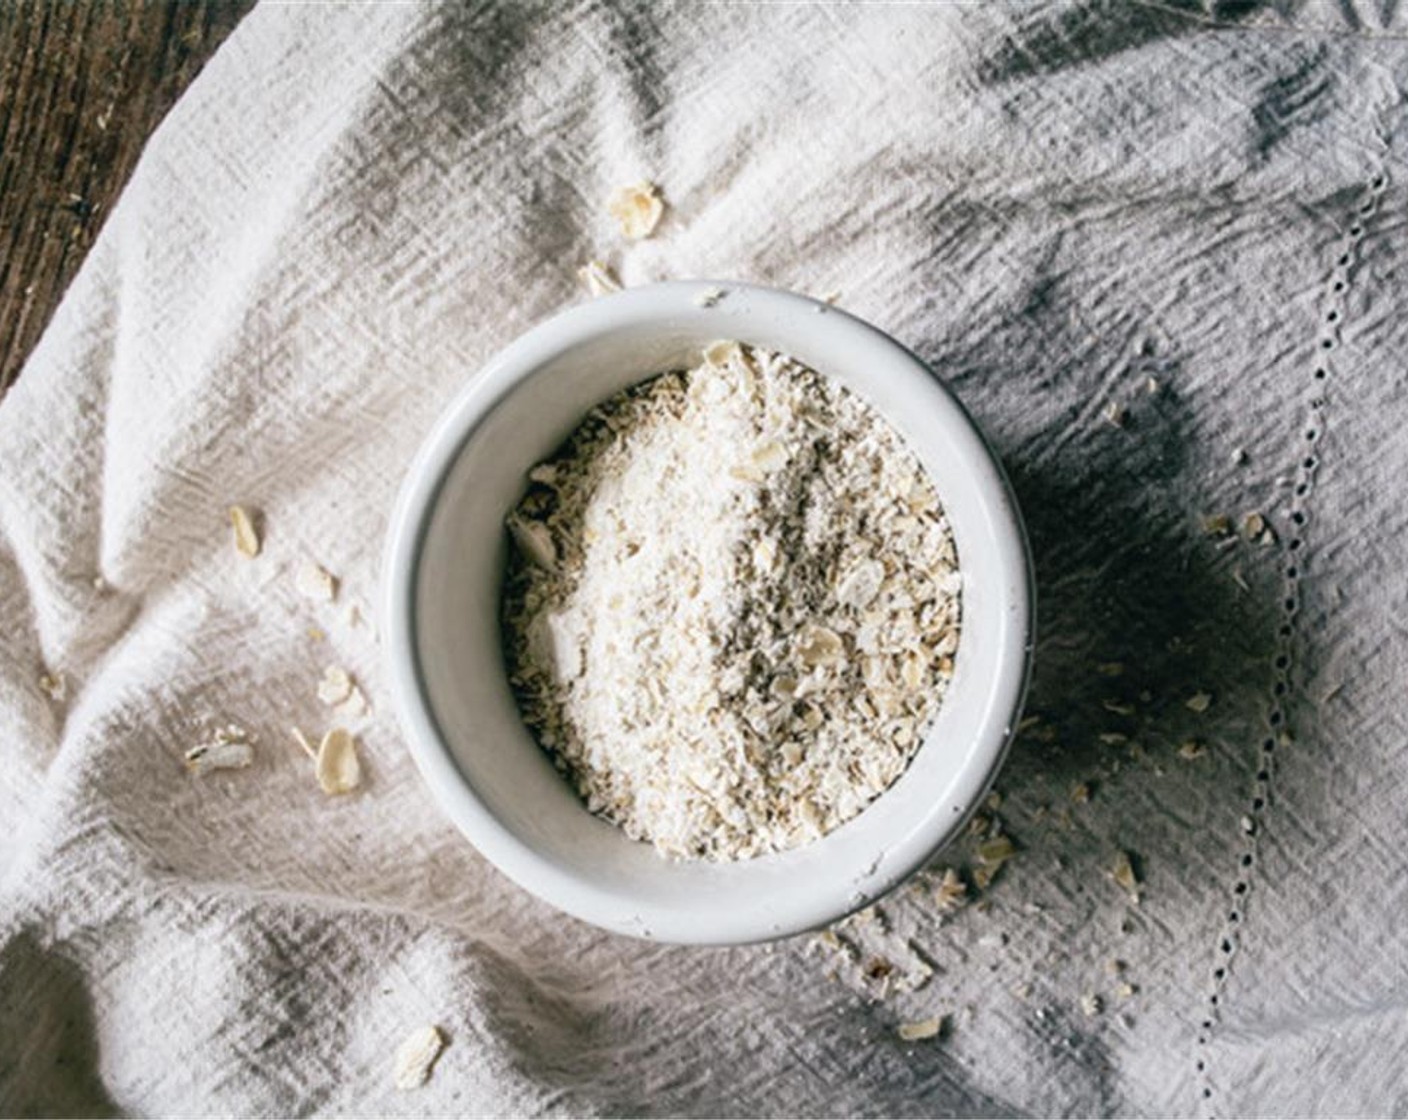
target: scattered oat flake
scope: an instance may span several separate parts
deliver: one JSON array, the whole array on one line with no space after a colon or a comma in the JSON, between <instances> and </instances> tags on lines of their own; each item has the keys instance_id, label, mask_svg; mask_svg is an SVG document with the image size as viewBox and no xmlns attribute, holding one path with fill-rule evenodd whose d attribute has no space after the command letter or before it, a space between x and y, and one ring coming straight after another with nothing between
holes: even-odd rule
<instances>
[{"instance_id":1,"label":"scattered oat flake","mask_svg":"<svg viewBox=\"0 0 1408 1120\"><path fill-rule=\"evenodd\" d=\"M1071 799L1074 803L1081 804L1088 803L1091 797L1091 786L1087 783L1080 783L1071 790Z\"/></svg>"},{"instance_id":2,"label":"scattered oat flake","mask_svg":"<svg viewBox=\"0 0 1408 1120\"><path fill-rule=\"evenodd\" d=\"M1097 664L1096 669L1099 674L1108 677L1118 677L1122 675L1125 669L1123 662L1114 661Z\"/></svg>"},{"instance_id":3,"label":"scattered oat flake","mask_svg":"<svg viewBox=\"0 0 1408 1120\"><path fill-rule=\"evenodd\" d=\"M873 926L883 934L888 928L886 920L874 904L855 912L850 916L849 921L858 926Z\"/></svg>"},{"instance_id":4,"label":"scattered oat flake","mask_svg":"<svg viewBox=\"0 0 1408 1120\"><path fill-rule=\"evenodd\" d=\"M330 602L336 597L336 579L321 566L311 561L305 561L299 567L295 576L295 586L299 593L310 600Z\"/></svg>"},{"instance_id":5,"label":"scattered oat flake","mask_svg":"<svg viewBox=\"0 0 1408 1120\"><path fill-rule=\"evenodd\" d=\"M556 547L550 531L546 525L539 521L529 519L514 513L509 516L506 523L513 541L521 554L538 567L546 571L554 571L557 563Z\"/></svg>"},{"instance_id":6,"label":"scattered oat flake","mask_svg":"<svg viewBox=\"0 0 1408 1120\"><path fill-rule=\"evenodd\" d=\"M1211 537L1226 537L1232 533L1232 523L1230 518L1222 513L1203 517L1202 526L1204 534Z\"/></svg>"},{"instance_id":7,"label":"scattered oat flake","mask_svg":"<svg viewBox=\"0 0 1408 1120\"><path fill-rule=\"evenodd\" d=\"M1240 826L1243 832L1248 835L1253 835L1256 830L1256 826L1255 821L1249 816L1245 815L1240 818Z\"/></svg>"},{"instance_id":8,"label":"scattered oat flake","mask_svg":"<svg viewBox=\"0 0 1408 1120\"><path fill-rule=\"evenodd\" d=\"M1125 716L1133 715L1135 712L1135 708L1132 704L1113 699L1104 699L1101 706L1106 710L1114 714Z\"/></svg>"},{"instance_id":9,"label":"scattered oat flake","mask_svg":"<svg viewBox=\"0 0 1408 1120\"><path fill-rule=\"evenodd\" d=\"M394 1083L397 1089L405 1091L413 1090L425 1084L437 1059L446 1045L445 1037L437 1026L426 1026L417 1029L407 1036L396 1050L394 1062Z\"/></svg>"},{"instance_id":10,"label":"scattered oat flake","mask_svg":"<svg viewBox=\"0 0 1408 1120\"><path fill-rule=\"evenodd\" d=\"M235 725L230 725L214 732L208 740L192 747L185 752L185 761L188 771L200 775L216 770L246 768L253 762L252 740L243 729Z\"/></svg>"},{"instance_id":11,"label":"scattered oat flake","mask_svg":"<svg viewBox=\"0 0 1408 1120\"><path fill-rule=\"evenodd\" d=\"M934 893L934 900L941 909L947 911L959 908L967 901L968 893L967 887L956 870L948 867Z\"/></svg>"},{"instance_id":12,"label":"scattered oat flake","mask_svg":"<svg viewBox=\"0 0 1408 1120\"><path fill-rule=\"evenodd\" d=\"M317 698L326 705L331 706L339 704L348 699L353 689L353 681L347 670L335 665L331 665L326 668L322 679L317 686Z\"/></svg>"},{"instance_id":13,"label":"scattered oat flake","mask_svg":"<svg viewBox=\"0 0 1408 1120\"><path fill-rule=\"evenodd\" d=\"M1121 959L1113 958L1106 962L1105 971L1111 975L1119 975L1123 973L1127 967L1125 962Z\"/></svg>"},{"instance_id":14,"label":"scattered oat flake","mask_svg":"<svg viewBox=\"0 0 1408 1120\"><path fill-rule=\"evenodd\" d=\"M1102 732L1097 737L1099 742L1108 746L1118 746L1127 743L1129 738L1127 734L1116 732Z\"/></svg>"},{"instance_id":15,"label":"scattered oat flake","mask_svg":"<svg viewBox=\"0 0 1408 1120\"><path fill-rule=\"evenodd\" d=\"M1177 752L1180 757L1186 760L1193 760L1202 757L1206 752L1206 747L1200 740L1190 739L1180 744Z\"/></svg>"},{"instance_id":16,"label":"scattered oat flake","mask_svg":"<svg viewBox=\"0 0 1408 1120\"><path fill-rule=\"evenodd\" d=\"M67 695L67 681L65 675L58 671L51 672L45 671L38 677L38 687L51 700L55 702L61 702L65 700Z\"/></svg>"},{"instance_id":17,"label":"scattered oat flake","mask_svg":"<svg viewBox=\"0 0 1408 1120\"><path fill-rule=\"evenodd\" d=\"M1206 712L1210 706L1212 701L1212 697L1208 692L1201 691L1186 699L1185 705L1189 710L1200 714Z\"/></svg>"},{"instance_id":18,"label":"scattered oat flake","mask_svg":"<svg viewBox=\"0 0 1408 1120\"><path fill-rule=\"evenodd\" d=\"M315 765L317 779L324 792L333 795L347 793L359 786L361 773L355 738L343 728L333 728L325 734L317 750Z\"/></svg>"},{"instance_id":19,"label":"scattered oat flake","mask_svg":"<svg viewBox=\"0 0 1408 1120\"><path fill-rule=\"evenodd\" d=\"M729 340L716 340L702 349L702 356L705 363L718 369L725 369L735 362L742 360L742 350L740 345L737 341Z\"/></svg>"},{"instance_id":20,"label":"scattered oat flake","mask_svg":"<svg viewBox=\"0 0 1408 1120\"><path fill-rule=\"evenodd\" d=\"M714 307L722 300L726 293L723 289L712 287L707 288L694 297L693 303L700 308L709 309Z\"/></svg>"},{"instance_id":21,"label":"scattered oat flake","mask_svg":"<svg viewBox=\"0 0 1408 1120\"><path fill-rule=\"evenodd\" d=\"M1134 892L1140 884L1130 853L1121 850L1117 855L1111 869L1111 875L1116 884L1126 891Z\"/></svg>"},{"instance_id":22,"label":"scattered oat flake","mask_svg":"<svg viewBox=\"0 0 1408 1120\"><path fill-rule=\"evenodd\" d=\"M1105 421L1115 427L1123 427L1126 417L1126 411L1123 406L1115 402L1110 402L1102 411L1102 415Z\"/></svg>"},{"instance_id":23,"label":"scattered oat flake","mask_svg":"<svg viewBox=\"0 0 1408 1120\"><path fill-rule=\"evenodd\" d=\"M620 291L622 286L608 265L598 260L592 260L578 269L578 277L585 288L592 297L598 297Z\"/></svg>"},{"instance_id":24,"label":"scattered oat flake","mask_svg":"<svg viewBox=\"0 0 1408 1120\"><path fill-rule=\"evenodd\" d=\"M261 549L261 542L253 517L250 512L240 505L232 505L228 511L233 530L235 548L240 554L248 558L258 557Z\"/></svg>"},{"instance_id":25,"label":"scattered oat flake","mask_svg":"<svg viewBox=\"0 0 1408 1120\"><path fill-rule=\"evenodd\" d=\"M1115 987L1114 992L1117 998L1121 1000L1128 1000L1137 994L1138 990L1137 986L1126 981L1120 983Z\"/></svg>"},{"instance_id":26,"label":"scattered oat flake","mask_svg":"<svg viewBox=\"0 0 1408 1120\"><path fill-rule=\"evenodd\" d=\"M340 718L351 720L360 719L370 714L370 706L363 692L359 686L353 684L344 700L336 705L334 710Z\"/></svg>"},{"instance_id":27,"label":"scattered oat flake","mask_svg":"<svg viewBox=\"0 0 1408 1120\"><path fill-rule=\"evenodd\" d=\"M624 236L632 240L648 238L655 230L663 214L664 205L656 185L646 180L616 190L608 201L609 212L617 221Z\"/></svg>"},{"instance_id":28,"label":"scattered oat flake","mask_svg":"<svg viewBox=\"0 0 1408 1120\"><path fill-rule=\"evenodd\" d=\"M934 974L934 969L925 961L916 959L908 966L895 987L895 991L901 993L908 993L920 990L927 984Z\"/></svg>"},{"instance_id":29,"label":"scattered oat flake","mask_svg":"<svg viewBox=\"0 0 1408 1120\"><path fill-rule=\"evenodd\" d=\"M1103 1003L1099 996L1093 993L1086 993L1080 997L1080 1007L1083 1013L1088 1017L1094 1017L1099 1015L1103 1009Z\"/></svg>"},{"instance_id":30,"label":"scattered oat flake","mask_svg":"<svg viewBox=\"0 0 1408 1120\"><path fill-rule=\"evenodd\" d=\"M1246 452L1242 447L1238 447L1233 450L1231 457L1232 464L1239 466L1245 464L1249 460Z\"/></svg>"},{"instance_id":31,"label":"scattered oat flake","mask_svg":"<svg viewBox=\"0 0 1408 1120\"><path fill-rule=\"evenodd\" d=\"M923 1020L901 1023L896 1030L900 1039L904 1041L915 1041L933 1038L940 1034L943 1024L943 1016L934 1016Z\"/></svg>"},{"instance_id":32,"label":"scattered oat flake","mask_svg":"<svg viewBox=\"0 0 1408 1120\"><path fill-rule=\"evenodd\" d=\"M1161 386L1159 381L1155 378L1151 376L1146 378L1145 386L1146 392L1150 395L1156 395L1160 390Z\"/></svg>"},{"instance_id":33,"label":"scattered oat flake","mask_svg":"<svg viewBox=\"0 0 1408 1120\"><path fill-rule=\"evenodd\" d=\"M978 857L984 864L994 867L998 866L1010 859L1016 854L1016 849L1011 839L1004 835L999 835L985 841L978 846L977 853Z\"/></svg>"}]
</instances>

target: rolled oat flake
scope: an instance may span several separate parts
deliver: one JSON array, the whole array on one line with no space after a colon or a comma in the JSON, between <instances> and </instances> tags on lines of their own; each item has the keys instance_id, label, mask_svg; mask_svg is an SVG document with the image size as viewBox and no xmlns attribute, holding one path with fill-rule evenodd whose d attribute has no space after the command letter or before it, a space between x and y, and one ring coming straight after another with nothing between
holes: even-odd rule
<instances>
[{"instance_id":1,"label":"rolled oat flake","mask_svg":"<svg viewBox=\"0 0 1408 1120\"><path fill-rule=\"evenodd\" d=\"M896 431L860 397L790 358L728 341L710 345L697 368L660 375L613 398L590 414L550 462L536 466L507 526L512 545L502 613L510 673L525 721L591 810L669 855L732 861L807 844L853 817L902 775L936 713L952 674L959 639L961 582L953 537L930 477Z\"/></svg>"}]
</instances>

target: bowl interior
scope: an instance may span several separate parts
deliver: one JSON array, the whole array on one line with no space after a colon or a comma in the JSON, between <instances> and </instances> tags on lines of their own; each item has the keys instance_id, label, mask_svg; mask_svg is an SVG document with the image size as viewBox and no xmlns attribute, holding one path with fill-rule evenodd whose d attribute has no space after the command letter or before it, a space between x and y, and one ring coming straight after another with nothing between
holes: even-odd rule
<instances>
[{"instance_id":1,"label":"bowl interior","mask_svg":"<svg viewBox=\"0 0 1408 1120\"><path fill-rule=\"evenodd\" d=\"M731 285L719 305L706 310L693 302L704 284L669 284L623 293L571 311L525 337L493 362L454 406L424 455L402 503L407 613L403 629L413 693L407 731L418 761L443 805L483 852L522 885L569 912L614 930L675 941L719 943L764 938L813 928L871 900L905 877L958 827L985 789L1002 757L1025 683L1029 617L1026 551L1005 482L970 420L922 364L884 335L850 317L800 297ZM862 394L898 429L932 475L954 531L963 578L961 638L949 694L911 765L897 783L848 824L804 848L734 864L670 861L587 811L523 725L505 675L499 616L501 583L507 548L503 519L522 494L527 470L555 450L591 407L646 376L696 364L704 346L723 337L782 350Z\"/></svg>"}]
</instances>

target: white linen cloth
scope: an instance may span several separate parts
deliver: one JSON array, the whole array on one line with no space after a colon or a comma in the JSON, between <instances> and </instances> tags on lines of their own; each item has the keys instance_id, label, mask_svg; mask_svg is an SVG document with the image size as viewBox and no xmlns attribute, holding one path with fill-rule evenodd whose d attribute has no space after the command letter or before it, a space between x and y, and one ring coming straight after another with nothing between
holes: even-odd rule
<instances>
[{"instance_id":1,"label":"white linen cloth","mask_svg":"<svg viewBox=\"0 0 1408 1120\"><path fill-rule=\"evenodd\" d=\"M161 127L0 416L0 1113L297 1114L1408 1114L1408 847L1405 685L1408 287L1403 115L1408 29L1395 4L795 5L265 5L246 18ZM1041 624L1029 727L1001 777L999 818L1020 849L978 904L944 915L928 894L905 888L847 934L862 959L928 957L937 973L921 990L887 996L799 938L767 948L688 950L608 936L542 906L491 869L437 813L393 726L375 634L345 609L373 601L384 522L403 468L440 408L494 350L581 295L574 271L598 256L630 283L702 275L829 293L929 359L985 427L1011 470L1037 555ZM341 800L323 796L286 730L329 723L313 691L326 664L348 666L374 705L362 735L367 788ZM657 237L625 244L603 205L612 189L642 177L660 183L670 208ZM258 737L251 769L195 777L181 755L211 727L231 721ZM434 1022L451 1040L426 1087L394 1090L390 1053L411 1029ZM252 562L233 550L224 511L234 501L263 513L265 552ZM306 557L340 578L334 606L300 598L292 574ZM1136 906L1109 874L1119 851L1133 852L1142 898ZM946 1014L942 1038L903 1043L898 1023ZM65 674L67 699L53 702L37 684L45 671ZM1264 514L1274 542L1245 540L1248 513ZM939 861L972 866L970 841Z\"/></svg>"}]
</instances>

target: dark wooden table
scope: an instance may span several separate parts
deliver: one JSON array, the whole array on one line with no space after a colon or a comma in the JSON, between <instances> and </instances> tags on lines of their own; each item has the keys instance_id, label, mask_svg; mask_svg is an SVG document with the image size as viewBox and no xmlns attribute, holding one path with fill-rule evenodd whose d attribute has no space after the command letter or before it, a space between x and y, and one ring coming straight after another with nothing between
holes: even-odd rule
<instances>
[{"instance_id":1,"label":"dark wooden table","mask_svg":"<svg viewBox=\"0 0 1408 1120\"><path fill-rule=\"evenodd\" d=\"M0 395L12 383L43 330L133 168L149 135L213 52L253 4L247 0L0 0Z\"/></svg>"}]
</instances>

